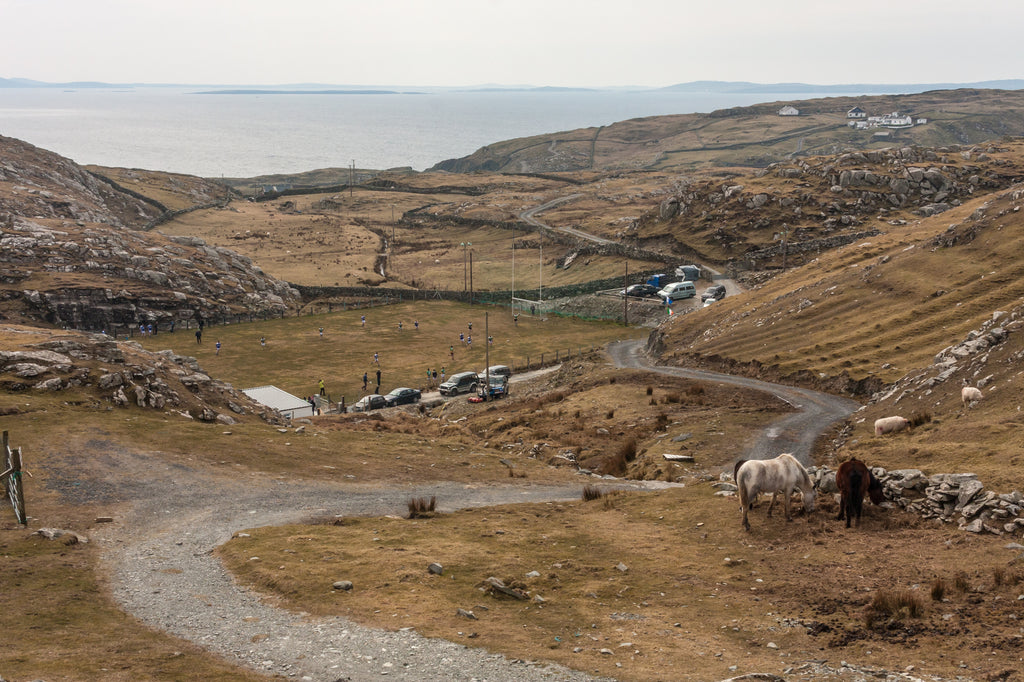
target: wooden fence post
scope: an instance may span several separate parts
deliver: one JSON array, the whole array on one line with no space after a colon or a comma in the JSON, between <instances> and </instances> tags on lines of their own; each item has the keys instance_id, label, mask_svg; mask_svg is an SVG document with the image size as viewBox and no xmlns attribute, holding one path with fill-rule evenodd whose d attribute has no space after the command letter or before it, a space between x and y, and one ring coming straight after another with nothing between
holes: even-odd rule
<instances>
[{"instance_id":1,"label":"wooden fence post","mask_svg":"<svg viewBox=\"0 0 1024 682\"><path fill-rule=\"evenodd\" d=\"M17 448L12 451L9 445L9 432L4 430L2 435L3 463L4 470L0 470L0 480L4 480L7 495L11 502L18 524L27 525L27 517L25 511L24 492L22 478L22 465L21 448Z\"/></svg>"}]
</instances>

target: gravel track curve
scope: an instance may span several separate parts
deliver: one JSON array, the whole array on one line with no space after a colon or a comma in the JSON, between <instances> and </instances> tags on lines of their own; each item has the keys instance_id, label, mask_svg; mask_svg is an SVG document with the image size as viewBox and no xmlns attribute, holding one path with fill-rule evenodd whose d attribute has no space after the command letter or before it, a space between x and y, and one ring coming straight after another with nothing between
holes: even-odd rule
<instances>
[{"instance_id":1,"label":"gravel track curve","mask_svg":"<svg viewBox=\"0 0 1024 682\"><path fill-rule=\"evenodd\" d=\"M237 584L211 552L240 530L327 515L403 515L409 498L436 495L442 511L453 511L443 501L457 500L459 509L511 503L578 499L582 485L470 485L448 482L405 488L283 480L257 475L239 478L213 469L166 464L157 457L109 447L87 476L99 480L116 480L128 473L134 483L121 489L128 512L94 537L101 547L116 601L145 624L195 643L241 665L263 672L304 680L393 680L479 681L593 680L589 674L545 663L516 660L445 640L426 638L411 630L389 631L361 626L342 618L314 618L282 609ZM770 426L744 457L769 456L781 447L807 458L814 440L829 424L855 410L857 403L833 396L716 373L653 365L641 355L642 342L620 342L608 347L615 364L697 379L725 382L771 392L801 409ZM663 482L605 482L620 488L649 489L670 485Z\"/></svg>"}]
</instances>

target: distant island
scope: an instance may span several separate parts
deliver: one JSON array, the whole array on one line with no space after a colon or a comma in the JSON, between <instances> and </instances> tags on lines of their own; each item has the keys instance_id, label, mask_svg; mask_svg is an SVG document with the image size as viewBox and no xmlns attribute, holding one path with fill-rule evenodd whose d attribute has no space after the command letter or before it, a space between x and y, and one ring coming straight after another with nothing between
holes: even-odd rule
<instances>
[{"instance_id":1,"label":"distant island","mask_svg":"<svg viewBox=\"0 0 1024 682\"><path fill-rule=\"evenodd\" d=\"M416 86L411 90L389 86L371 89L342 85L311 83L279 84L267 88L250 85L198 92L204 94L250 95L255 94L277 95L298 94L341 95L422 94L441 92L521 92L544 93L583 92L648 92L738 94L797 94L801 93L830 94L905 94L968 88L1013 90L1024 89L1024 79L1006 79L961 83L873 84L867 83L839 84L777 83L758 83L742 81L695 81L660 87L634 86L596 87L582 87L482 84L470 86ZM52 83L21 78L0 78L0 88L63 88L90 89L188 87L192 88L221 87L225 84L113 83L83 81Z\"/></svg>"},{"instance_id":2,"label":"distant island","mask_svg":"<svg viewBox=\"0 0 1024 682\"><path fill-rule=\"evenodd\" d=\"M370 95L423 94L418 92L385 90L342 90L338 89L316 90L278 90L256 89L226 89L224 90L201 91L194 94L209 95Z\"/></svg>"}]
</instances>

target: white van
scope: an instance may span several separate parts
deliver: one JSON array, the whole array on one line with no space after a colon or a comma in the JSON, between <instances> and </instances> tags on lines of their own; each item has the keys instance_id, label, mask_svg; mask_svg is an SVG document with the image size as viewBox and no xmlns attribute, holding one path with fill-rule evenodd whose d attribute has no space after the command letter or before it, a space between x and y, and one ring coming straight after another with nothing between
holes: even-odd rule
<instances>
[{"instance_id":1,"label":"white van","mask_svg":"<svg viewBox=\"0 0 1024 682\"><path fill-rule=\"evenodd\" d=\"M659 298L663 300L669 299L676 300L691 298L696 296L696 289L693 281L683 281L681 282L674 282L667 285L662 289L658 293Z\"/></svg>"}]
</instances>

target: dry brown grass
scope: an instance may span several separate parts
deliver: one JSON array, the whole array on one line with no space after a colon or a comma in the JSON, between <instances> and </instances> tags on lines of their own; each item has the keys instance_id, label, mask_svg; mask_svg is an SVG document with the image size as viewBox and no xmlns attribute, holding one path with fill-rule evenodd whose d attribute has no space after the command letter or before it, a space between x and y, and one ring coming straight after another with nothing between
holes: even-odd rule
<instances>
[{"instance_id":1,"label":"dry brown grass","mask_svg":"<svg viewBox=\"0 0 1024 682\"><path fill-rule=\"evenodd\" d=\"M659 680L670 667L676 680L722 679L743 671L780 673L796 661L834 657L895 671L914 664L920 674L980 678L1005 668L1006 661L990 657L993 646L1015 657L1015 647L1003 638L1015 632L1016 587L995 586L982 603L957 594L948 605L924 610L917 588L940 552L943 570L989 571L1011 559L998 538L955 535L940 527L914 524L880 535L884 515L900 513L869 508L860 532L848 533L829 517L830 509L792 523L760 517L754 534L742 531L735 499L715 498L709 485L692 485L673 491L615 494L613 504L589 504L584 501L514 506L440 514L429 520L349 519L344 526L292 526L251 530L220 548L221 558L246 582L285 597L291 609L341 615L386 628L414 627L420 632L524 658L549 660L623 680ZM491 575L528 592L533 601L522 602L480 593L478 585ZM870 594L875 596L876 624L887 627L863 627ZM343 594L329 588L338 579L353 580L356 589ZM960 636L949 638L946 612L954 612ZM434 561L446 567L444 576L431 575L426 567ZM457 609L473 611L479 619L470 623L455 614Z\"/></svg>"}]
</instances>

